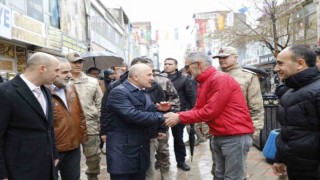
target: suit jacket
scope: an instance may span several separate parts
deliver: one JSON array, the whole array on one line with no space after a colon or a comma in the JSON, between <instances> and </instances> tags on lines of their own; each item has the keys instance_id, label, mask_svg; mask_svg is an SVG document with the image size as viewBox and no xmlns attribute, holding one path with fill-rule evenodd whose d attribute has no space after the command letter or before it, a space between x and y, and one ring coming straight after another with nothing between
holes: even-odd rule
<instances>
[{"instance_id":1,"label":"suit jacket","mask_svg":"<svg viewBox=\"0 0 320 180\"><path fill-rule=\"evenodd\" d=\"M0 87L0 179L8 178L17 180L24 179L43 180L54 179L53 173L54 171L54 159L58 159L58 155L55 146L53 124L53 119L51 97L50 91L41 85L41 89L44 93L47 103L47 116L43 111L39 102L27 85L18 74L13 80L1 84Z\"/></svg>"},{"instance_id":2,"label":"suit jacket","mask_svg":"<svg viewBox=\"0 0 320 180\"><path fill-rule=\"evenodd\" d=\"M155 106L146 92L142 92L127 81L111 90L107 103L107 115L106 122L101 122L102 134L107 133L108 140L106 145L107 149L107 162L108 172L112 174L129 174L146 172L149 166L150 150L149 144L150 140L149 131L149 127L155 124L161 124L165 121L162 113L156 112ZM105 131L107 127L108 131Z\"/></svg>"}]
</instances>

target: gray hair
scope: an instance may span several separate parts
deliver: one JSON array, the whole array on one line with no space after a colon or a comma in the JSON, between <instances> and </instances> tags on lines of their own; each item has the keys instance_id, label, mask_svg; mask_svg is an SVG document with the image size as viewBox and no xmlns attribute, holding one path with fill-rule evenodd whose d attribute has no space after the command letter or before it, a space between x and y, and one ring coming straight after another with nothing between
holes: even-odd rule
<instances>
[{"instance_id":1,"label":"gray hair","mask_svg":"<svg viewBox=\"0 0 320 180\"><path fill-rule=\"evenodd\" d=\"M189 54L185 57L186 60L190 60L191 62L195 62L199 61L204 63L208 65L212 65L212 61L211 61L212 59L206 54L202 52L193 52Z\"/></svg>"}]
</instances>

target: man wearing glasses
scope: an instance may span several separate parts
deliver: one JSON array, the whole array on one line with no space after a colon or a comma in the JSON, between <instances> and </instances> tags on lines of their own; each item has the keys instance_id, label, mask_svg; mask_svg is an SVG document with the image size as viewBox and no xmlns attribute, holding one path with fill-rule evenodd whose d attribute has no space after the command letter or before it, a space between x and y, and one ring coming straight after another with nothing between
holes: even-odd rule
<instances>
[{"instance_id":1,"label":"man wearing glasses","mask_svg":"<svg viewBox=\"0 0 320 180\"><path fill-rule=\"evenodd\" d=\"M263 101L261 93L259 80L257 76L254 72L242 68L237 62L238 58L238 54L237 50L233 47L222 47L217 55L216 55L211 58L218 58L220 66L221 71L229 74L239 83L247 103L254 126L255 130L253 137L255 139L257 139L264 124L264 112ZM215 169L214 162L213 164L212 171L213 176ZM245 174L245 178L250 178L249 174ZM211 147L211 152L214 153L214 152Z\"/></svg>"},{"instance_id":2,"label":"man wearing glasses","mask_svg":"<svg viewBox=\"0 0 320 180\"><path fill-rule=\"evenodd\" d=\"M254 129L249 110L239 84L228 74L217 71L211 64L211 58L205 54L200 52L190 54L185 58L186 70L199 83L197 100L195 106L191 110L175 113L170 112L164 115L166 119L164 124L170 127L174 126L179 123L188 124L203 122L207 123L210 129L210 134L214 135L213 148L216 154L216 174L214 178L215 180L232 179L244 179L245 159L252 143L252 134L254 133Z\"/></svg>"},{"instance_id":3,"label":"man wearing glasses","mask_svg":"<svg viewBox=\"0 0 320 180\"><path fill-rule=\"evenodd\" d=\"M180 101L180 109L181 111L185 111L190 109L193 108L195 102L196 96L196 90L192 81L189 77L182 75L178 70L178 62L176 59L172 58L167 58L164 62L164 70L168 75L168 79L170 79L178 93ZM185 145L183 139L183 130L185 126L184 124L180 123L170 129L172 130L172 134L174 138L174 149L177 165L177 167L185 171L189 171L190 167L185 163L186 151Z\"/></svg>"}]
</instances>

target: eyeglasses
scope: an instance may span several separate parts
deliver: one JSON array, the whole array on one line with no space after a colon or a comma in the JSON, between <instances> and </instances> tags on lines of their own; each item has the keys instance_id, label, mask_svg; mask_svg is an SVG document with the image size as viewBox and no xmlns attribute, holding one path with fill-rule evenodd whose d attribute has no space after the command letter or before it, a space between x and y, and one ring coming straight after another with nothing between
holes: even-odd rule
<instances>
[{"instance_id":1,"label":"eyeglasses","mask_svg":"<svg viewBox=\"0 0 320 180\"><path fill-rule=\"evenodd\" d=\"M188 70L190 66L191 65L199 62L196 62L198 61L194 62L193 62L187 65L186 64L184 68L186 69L184 70Z\"/></svg>"}]
</instances>

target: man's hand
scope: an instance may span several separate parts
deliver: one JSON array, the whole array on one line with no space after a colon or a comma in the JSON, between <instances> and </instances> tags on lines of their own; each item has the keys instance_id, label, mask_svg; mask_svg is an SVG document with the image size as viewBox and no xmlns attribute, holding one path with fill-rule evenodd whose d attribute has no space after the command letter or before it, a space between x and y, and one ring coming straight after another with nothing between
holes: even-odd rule
<instances>
[{"instance_id":1,"label":"man's hand","mask_svg":"<svg viewBox=\"0 0 320 180\"><path fill-rule=\"evenodd\" d=\"M166 111L170 110L171 106L170 102L161 102L156 104L156 108L160 111Z\"/></svg>"},{"instance_id":2,"label":"man's hand","mask_svg":"<svg viewBox=\"0 0 320 180\"><path fill-rule=\"evenodd\" d=\"M175 113L170 112L165 114L164 115L165 119L165 123L164 124L169 127L172 127L179 123L180 123L181 119L180 121L179 115Z\"/></svg>"},{"instance_id":3,"label":"man's hand","mask_svg":"<svg viewBox=\"0 0 320 180\"><path fill-rule=\"evenodd\" d=\"M274 174L279 175L277 176L282 176L287 175L287 172L286 167L284 163L274 163L272 167Z\"/></svg>"},{"instance_id":4,"label":"man's hand","mask_svg":"<svg viewBox=\"0 0 320 180\"><path fill-rule=\"evenodd\" d=\"M161 140L166 138L166 133L158 133L158 137L157 138Z\"/></svg>"},{"instance_id":5,"label":"man's hand","mask_svg":"<svg viewBox=\"0 0 320 180\"><path fill-rule=\"evenodd\" d=\"M102 135L101 138L104 143L106 143L107 137L107 135Z\"/></svg>"},{"instance_id":6,"label":"man's hand","mask_svg":"<svg viewBox=\"0 0 320 180\"><path fill-rule=\"evenodd\" d=\"M54 162L55 167L58 165L59 161L59 159L55 159Z\"/></svg>"}]
</instances>

